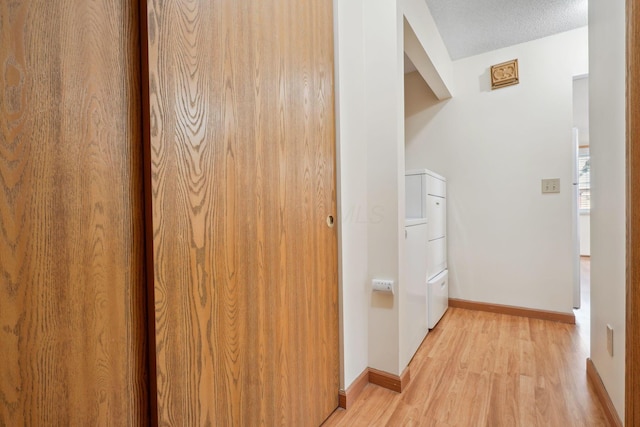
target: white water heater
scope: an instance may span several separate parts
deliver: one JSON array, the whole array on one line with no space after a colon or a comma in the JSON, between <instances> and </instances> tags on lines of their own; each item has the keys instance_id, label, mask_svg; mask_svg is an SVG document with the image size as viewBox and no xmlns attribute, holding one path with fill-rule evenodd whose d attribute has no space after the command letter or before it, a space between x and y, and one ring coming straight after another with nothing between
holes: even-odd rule
<instances>
[{"instance_id":1,"label":"white water heater","mask_svg":"<svg viewBox=\"0 0 640 427\"><path fill-rule=\"evenodd\" d=\"M447 235L446 230L446 178L427 169L407 170L405 176L406 216L407 220L422 218L427 220L427 248L425 285L427 289L429 320L429 328L433 328L440 319L448 307Z\"/></svg>"}]
</instances>

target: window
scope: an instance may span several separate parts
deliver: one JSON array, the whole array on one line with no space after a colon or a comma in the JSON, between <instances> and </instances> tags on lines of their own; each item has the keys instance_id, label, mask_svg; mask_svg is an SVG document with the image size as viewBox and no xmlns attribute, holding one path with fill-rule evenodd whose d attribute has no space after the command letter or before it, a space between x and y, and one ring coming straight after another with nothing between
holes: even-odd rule
<instances>
[{"instance_id":1,"label":"window","mask_svg":"<svg viewBox=\"0 0 640 427\"><path fill-rule=\"evenodd\" d=\"M578 198L579 196L578 204L580 211L587 213L590 211L590 157L588 149L581 149L578 158Z\"/></svg>"}]
</instances>

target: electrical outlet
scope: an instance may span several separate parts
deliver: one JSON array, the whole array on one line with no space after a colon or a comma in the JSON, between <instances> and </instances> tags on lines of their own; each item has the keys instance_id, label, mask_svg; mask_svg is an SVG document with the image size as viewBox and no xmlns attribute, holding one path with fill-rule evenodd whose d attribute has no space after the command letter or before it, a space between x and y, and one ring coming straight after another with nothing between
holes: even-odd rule
<instances>
[{"instance_id":1,"label":"electrical outlet","mask_svg":"<svg viewBox=\"0 0 640 427\"><path fill-rule=\"evenodd\" d=\"M611 357L612 356L613 358L613 328L611 325L607 324L606 326L607 330L607 349Z\"/></svg>"},{"instance_id":2,"label":"electrical outlet","mask_svg":"<svg viewBox=\"0 0 640 427\"><path fill-rule=\"evenodd\" d=\"M560 181L559 177L554 179L542 179L541 184L542 182L542 193L560 193Z\"/></svg>"},{"instance_id":3,"label":"electrical outlet","mask_svg":"<svg viewBox=\"0 0 640 427\"><path fill-rule=\"evenodd\" d=\"M394 281L392 280L377 279L373 279L372 282L372 288L374 291L391 293L392 295L394 292L393 287Z\"/></svg>"}]
</instances>

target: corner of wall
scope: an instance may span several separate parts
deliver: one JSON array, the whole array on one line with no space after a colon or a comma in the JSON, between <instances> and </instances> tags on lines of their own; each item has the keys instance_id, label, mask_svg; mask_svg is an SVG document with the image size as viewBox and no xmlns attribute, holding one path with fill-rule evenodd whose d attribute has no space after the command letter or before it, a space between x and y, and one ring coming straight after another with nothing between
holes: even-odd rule
<instances>
[{"instance_id":1,"label":"corner of wall","mask_svg":"<svg viewBox=\"0 0 640 427\"><path fill-rule=\"evenodd\" d=\"M404 51L415 66L421 76L439 99L446 99L452 97L454 81L453 74L453 64L438 29L426 3L424 0L404 0L402 12L404 17L403 28Z\"/></svg>"},{"instance_id":2,"label":"corner of wall","mask_svg":"<svg viewBox=\"0 0 640 427\"><path fill-rule=\"evenodd\" d=\"M625 262L626 254L626 176L626 131L625 108L626 97L625 78L626 68L625 45L625 3L621 1L591 0L589 4L589 48L590 68L589 72L590 146L592 175L591 246L591 358L621 419L624 419L625 392L626 270ZM614 330L614 341L613 356L607 352L606 325L611 325Z\"/></svg>"},{"instance_id":3,"label":"corner of wall","mask_svg":"<svg viewBox=\"0 0 640 427\"><path fill-rule=\"evenodd\" d=\"M336 100L337 182L339 218L338 223L339 251L340 321L340 358L341 364L340 387L345 390L368 366L368 309L369 291L367 286L368 272L368 246L367 223L371 210L367 201L366 158L366 131L364 111L366 106L365 89L362 77L365 68L363 51L364 39L364 22L363 18L364 0L334 0Z\"/></svg>"}]
</instances>

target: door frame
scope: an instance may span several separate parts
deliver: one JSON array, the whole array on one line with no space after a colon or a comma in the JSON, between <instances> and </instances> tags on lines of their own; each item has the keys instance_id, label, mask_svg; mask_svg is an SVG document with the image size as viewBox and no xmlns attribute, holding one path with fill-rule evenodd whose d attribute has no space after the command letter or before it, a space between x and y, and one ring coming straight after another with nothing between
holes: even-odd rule
<instances>
[{"instance_id":1,"label":"door frame","mask_svg":"<svg viewBox=\"0 0 640 427\"><path fill-rule=\"evenodd\" d=\"M581 218L579 202L579 174L578 170L579 152L579 142L578 127L572 127L572 163L571 170L572 176L571 180L572 206L572 240L573 290L573 309L581 309L581 247L580 224ZM573 76L573 91L575 94L575 84L576 80L585 78L578 76Z\"/></svg>"},{"instance_id":2,"label":"door frame","mask_svg":"<svg viewBox=\"0 0 640 427\"><path fill-rule=\"evenodd\" d=\"M640 23L640 0L626 0L626 40L627 72L626 82L627 88L626 110L627 126L626 151L627 171L627 216L626 225L627 229L626 256L626 338L625 371L625 425L630 426L640 425Z\"/></svg>"}]
</instances>

